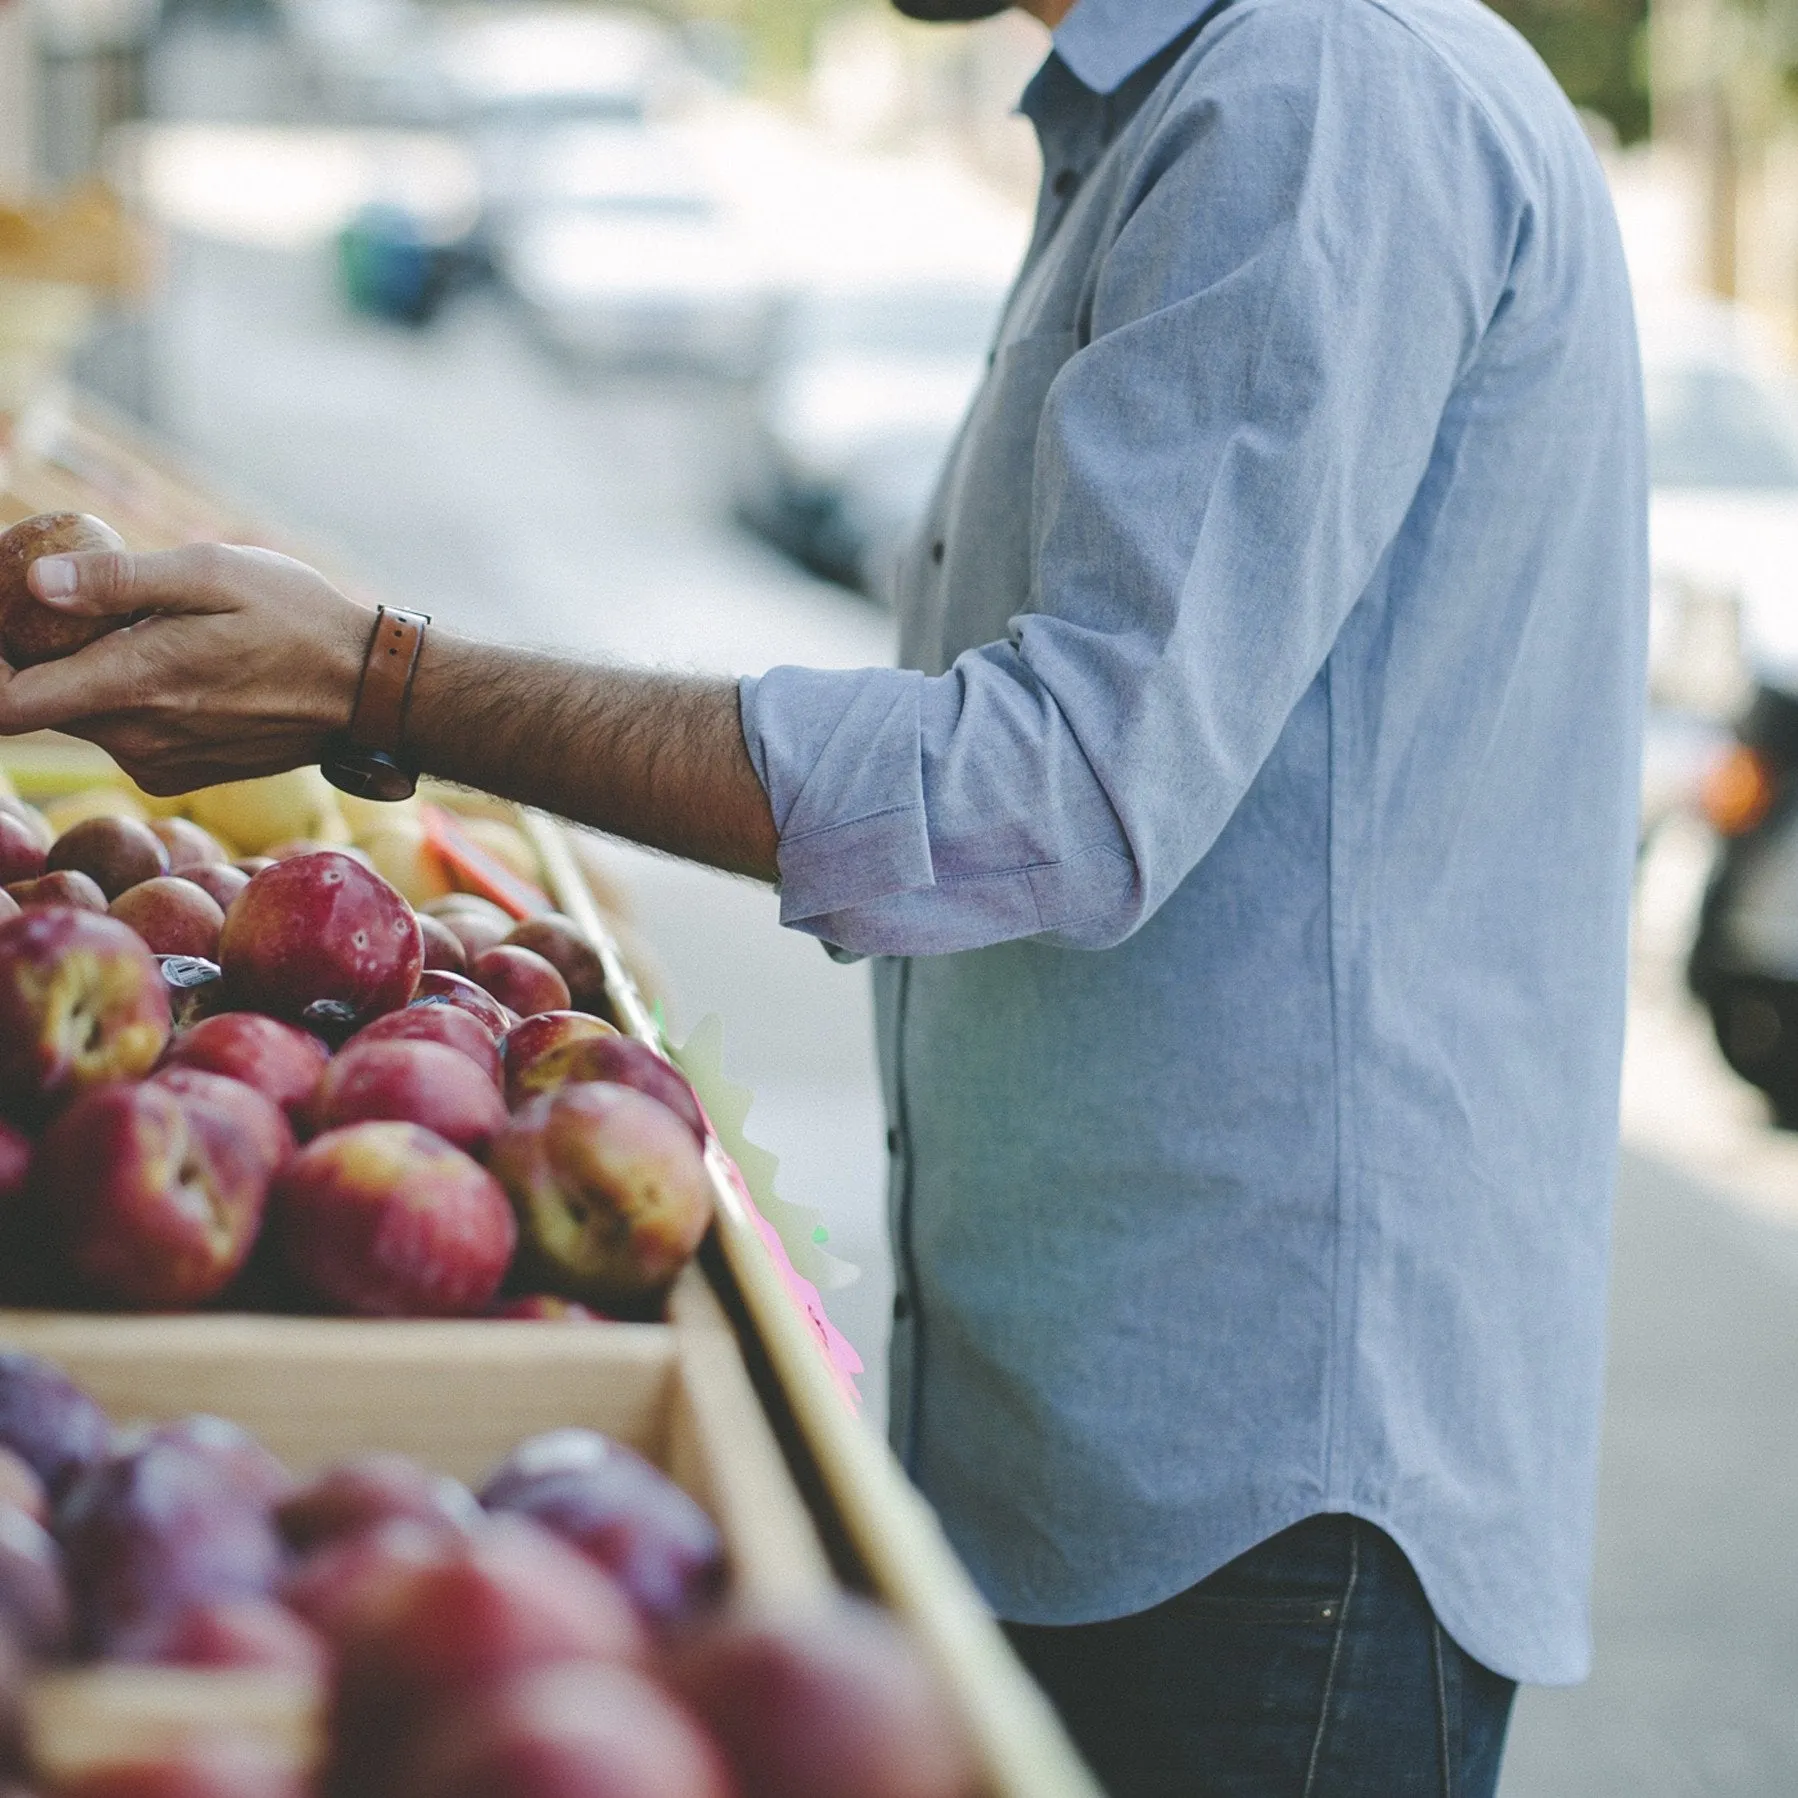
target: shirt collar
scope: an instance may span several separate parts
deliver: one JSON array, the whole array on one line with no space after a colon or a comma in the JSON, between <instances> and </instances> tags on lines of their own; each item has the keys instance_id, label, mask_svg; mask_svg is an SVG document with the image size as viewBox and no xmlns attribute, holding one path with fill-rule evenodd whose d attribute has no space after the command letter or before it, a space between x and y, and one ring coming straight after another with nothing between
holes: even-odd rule
<instances>
[{"instance_id":1,"label":"shirt collar","mask_svg":"<svg viewBox=\"0 0 1798 1798\"><path fill-rule=\"evenodd\" d=\"M1054 46L1061 59L1083 85L1100 96L1112 93L1133 73L1189 27L1211 6L1214 0L1079 0L1054 33Z\"/></svg>"}]
</instances>

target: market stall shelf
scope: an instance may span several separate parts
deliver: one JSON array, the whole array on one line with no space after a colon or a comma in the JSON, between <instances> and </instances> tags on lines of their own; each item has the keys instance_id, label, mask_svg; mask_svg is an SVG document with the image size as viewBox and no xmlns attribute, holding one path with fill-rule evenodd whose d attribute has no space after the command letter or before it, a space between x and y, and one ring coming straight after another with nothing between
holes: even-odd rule
<instances>
[{"instance_id":1,"label":"market stall shelf","mask_svg":"<svg viewBox=\"0 0 1798 1798\"><path fill-rule=\"evenodd\" d=\"M907 1627L951 1692L976 1749L988 1798L1099 1798L1046 1701L1023 1673L931 1513L883 1442L851 1412L800 1288L723 1147L714 1139L705 1158L715 1217L702 1253L673 1286L663 1322L385 1321L218 1313L165 1316L0 1311L0 1346L25 1349L60 1364L116 1418L162 1421L200 1410L240 1422L301 1473L365 1450L396 1450L461 1479L476 1478L523 1437L571 1424L601 1430L646 1455L707 1509L724 1540L734 1592L798 1606L846 1587L872 1595ZM117 1753L117 1743L194 1729L222 1714L305 1762L322 1738L318 1694L258 1677L104 1666L46 1676L35 1688L29 1723L38 1764L59 1776ZM147 446L88 416L68 426L59 448L0 490L0 523L52 506L103 514L137 547L208 535L267 540ZM584 878L564 825L525 813L517 818L555 902L603 964L608 1005L625 1034L666 1055L655 1012L644 1003L607 917ZM83 745L42 739L0 747L0 763L25 790L64 795L110 775L110 764Z\"/></svg>"}]
</instances>

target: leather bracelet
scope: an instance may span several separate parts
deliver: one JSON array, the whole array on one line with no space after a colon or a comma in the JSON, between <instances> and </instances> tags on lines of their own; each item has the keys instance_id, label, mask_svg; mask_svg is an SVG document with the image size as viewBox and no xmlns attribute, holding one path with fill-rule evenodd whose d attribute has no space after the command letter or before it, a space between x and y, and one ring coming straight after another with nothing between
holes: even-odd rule
<instances>
[{"instance_id":1,"label":"leather bracelet","mask_svg":"<svg viewBox=\"0 0 1798 1798\"><path fill-rule=\"evenodd\" d=\"M341 790L364 799L393 802L409 798L416 789L417 771L404 762L401 753L414 679L429 616L396 608L380 607L359 681L349 726L326 746L320 765L325 777Z\"/></svg>"},{"instance_id":2,"label":"leather bracelet","mask_svg":"<svg viewBox=\"0 0 1798 1798\"><path fill-rule=\"evenodd\" d=\"M400 759L412 689L429 615L383 606L378 609L347 733L350 743Z\"/></svg>"}]
</instances>

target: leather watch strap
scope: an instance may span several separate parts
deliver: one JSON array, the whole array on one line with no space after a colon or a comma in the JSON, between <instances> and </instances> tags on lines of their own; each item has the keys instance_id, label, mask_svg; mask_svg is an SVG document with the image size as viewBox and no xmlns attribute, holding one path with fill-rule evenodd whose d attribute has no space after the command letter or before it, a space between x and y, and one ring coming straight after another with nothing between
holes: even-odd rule
<instances>
[{"instance_id":1,"label":"leather watch strap","mask_svg":"<svg viewBox=\"0 0 1798 1798\"><path fill-rule=\"evenodd\" d=\"M400 757L412 685L429 616L411 611L383 606L379 610L365 661L347 736L352 744Z\"/></svg>"}]
</instances>

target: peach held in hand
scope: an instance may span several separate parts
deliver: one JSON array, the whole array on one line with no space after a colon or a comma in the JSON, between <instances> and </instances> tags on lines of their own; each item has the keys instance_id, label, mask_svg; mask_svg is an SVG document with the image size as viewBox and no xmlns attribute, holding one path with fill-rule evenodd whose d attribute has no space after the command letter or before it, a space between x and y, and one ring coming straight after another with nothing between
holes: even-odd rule
<instances>
[{"instance_id":1,"label":"peach held in hand","mask_svg":"<svg viewBox=\"0 0 1798 1798\"><path fill-rule=\"evenodd\" d=\"M593 1083L571 1086L528 1102L494 1141L488 1161L517 1208L525 1261L544 1287L612 1309L643 1308L666 1290L697 1248L711 1218L711 1197L702 1155L687 1124L658 1102L619 1084Z\"/></svg>"},{"instance_id":2,"label":"peach held in hand","mask_svg":"<svg viewBox=\"0 0 1798 1798\"><path fill-rule=\"evenodd\" d=\"M169 1001L157 960L129 926L104 916L59 907L29 910L0 925L0 1109L27 1118L101 1082L133 1078L148 1071L162 1051L172 1027Z\"/></svg>"},{"instance_id":3,"label":"peach held in hand","mask_svg":"<svg viewBox=\"0 0 1798 1798\"><path fill-rule=\"evenodd\" d=\"M395 889L352 856L325 850L281 861L257 875L229 909L221 940L220 960L235 995L248 1007L296 1018L318 1000L343 1004L357 1017L373 1017L408 1003L422 967L422 938L412 909Z\"/></svg>"},{"instance_id":4,"label":"peach held in hand","mask_svg":"<svg viewBox=\"0 0 1798 1798\"><path fill-rule=\"evenodd\" d=\"M122 616L78 616L43 605L30 590L25 577L33 561L56 554L124 549L123 539L101 520L84 514L48 513L25 519L0 535L0 657L16 669L67 656L127 622Z\"/></svg>"},{"instance_id":5,"label":"peach held in hand","mask_svg":"<svg viewBox=\"0 0 1798 1798\"><path fill-rule=\"evenodd\" d=\"M32 1194L73 1270L95 1296L135 1307L161 1309L194 1305L222 1291L246 1259L260 1223L270 1171L264 1148L223 1108L188 1101L155 1083L105 1086L78 1099L47 1131L32 1162Z\"/></svg>"},{"instance_id":6,"label":"peach held in hand","mask_svg":"<svg viewBox=\"0 0 1798 1798\"><path fill-rule=\"evenodd\" d=\"M318 1298L339 1311L376 1316L450 1316L479 1313L490 1302L511 1257L517 1229L502 1188L484 1168L427 1129L404 1122L371 1122L329 1130L295 1154L276 1181L273 1219L284 1261L297 1279Z\"/></svg>"}]
</instances>

